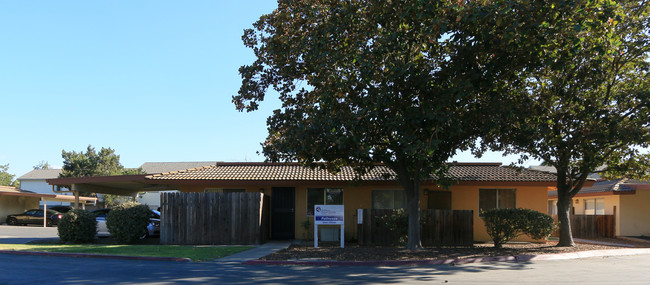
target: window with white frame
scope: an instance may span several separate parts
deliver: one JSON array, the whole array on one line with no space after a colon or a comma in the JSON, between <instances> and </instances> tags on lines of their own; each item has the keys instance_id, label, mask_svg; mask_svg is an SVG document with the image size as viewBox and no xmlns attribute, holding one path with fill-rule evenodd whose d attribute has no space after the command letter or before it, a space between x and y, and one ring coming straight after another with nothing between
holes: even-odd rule
<instances>
[{"instance_id":1,"label":"window with white frame","mask_svg":"<svg viewBox=\"0 0 650 285\"><path fill-rule=\"evenodd\" d=\"M407 204L406 199L406 195L404 190L372 190L372 209L402 209L406 208Z\"/></svg>"},{"instance_id":2,"label":"window with white frame","mask_svg":"<svg viewBox=\"0 0 650 285\"><path fill-rule=\"evenodd\" d=\"M592 199L584 199L584 215L604 215L605 213L605 207L604 198L594 198Z\"/></svg>"},{"instance_id":3,"label":"window with white frame","mask_svg":"<svg viewBox=\"0 0 650 285\"><path fill-rule=\"evenodd\" d=\"M516 189L479 189L479 212L497 208L516 208Z\"/></svg>"},{"instance_id":4,"label":"window with white frame","mask_svg":"<svg viewBox=\"0 0 650 285\"><path fill-rule=\"evenodd\" d=\"M343 205L343 189L337 188L308 188L307 191L307 215L313 216L314 205Z\"/></svg>"}]
</instances>

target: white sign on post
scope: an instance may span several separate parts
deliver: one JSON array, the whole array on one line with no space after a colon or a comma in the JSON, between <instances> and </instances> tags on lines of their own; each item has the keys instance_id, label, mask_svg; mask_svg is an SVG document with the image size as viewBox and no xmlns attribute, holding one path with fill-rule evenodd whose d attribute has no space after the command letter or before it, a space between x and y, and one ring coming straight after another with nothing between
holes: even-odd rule
<instances>
[{"instance_id":1,"label":"white sign on post","mask_svg":"<svg viewBox=\"0 0 650 285\"><path fill-rule=\"evenodd\" d=\"M344 248L344 205L314 205L314 247L318 249L318 225L340 225L340 240L341 248Z\"/></svg>"}]
</instances>

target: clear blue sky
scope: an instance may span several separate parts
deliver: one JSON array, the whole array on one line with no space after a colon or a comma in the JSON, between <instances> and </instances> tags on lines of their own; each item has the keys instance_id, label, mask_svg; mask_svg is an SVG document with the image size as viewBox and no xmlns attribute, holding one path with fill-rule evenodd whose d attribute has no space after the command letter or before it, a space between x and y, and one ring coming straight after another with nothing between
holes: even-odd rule
<instances>
[{"instance_id":1,"label":"clear blue sky","mask_svg":"<svg viewBox=\"0 0 650 285\"><path fill-rule=\"evenodd\" d=\"M0 93L2 128L0 143L0 164L10 164L9 172L19 177L43 160L59 168L62 164L61 151L84 151L88 145L114 148L126 167L136 167L145 162L162 161L262 161L263 157L256 154L266 135L266 119L279 104L275 96L263 103L260 110L252 113L238 113L231 102L239 87L238 67L254 61L253 52L243 46L241 36L260 16L273 10L277 4L271 0L212 1L17 1L0 0ZM491 153L479 160L510 163L516 158ZM462 154L454 159L458 161L478 161L469 154Z\"/></svg>"}]
</instances>

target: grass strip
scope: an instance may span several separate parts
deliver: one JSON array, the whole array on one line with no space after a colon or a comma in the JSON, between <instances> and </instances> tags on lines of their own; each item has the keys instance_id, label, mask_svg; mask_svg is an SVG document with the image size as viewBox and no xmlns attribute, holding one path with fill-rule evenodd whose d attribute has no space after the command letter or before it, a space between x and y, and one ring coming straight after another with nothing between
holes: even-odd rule
<instances>
[{"instance_id":1,"label":"grass strip","mask_svg":"<svg viewBox=\"0 0 650 285\"><path fill-rule=\"evenodd\" d=\"M171 257L188 258L194 261L204 261L216 259L244 251L253 248L252 246L196 246L174 245L108 245L86 244L71 245L55 244L47 244L49 245L38 244L34 245L30 244L0 244L0 250L30 251L39 252L85 253L94 254L133 256L162 257Z\"/></svg>"}]
</instances>

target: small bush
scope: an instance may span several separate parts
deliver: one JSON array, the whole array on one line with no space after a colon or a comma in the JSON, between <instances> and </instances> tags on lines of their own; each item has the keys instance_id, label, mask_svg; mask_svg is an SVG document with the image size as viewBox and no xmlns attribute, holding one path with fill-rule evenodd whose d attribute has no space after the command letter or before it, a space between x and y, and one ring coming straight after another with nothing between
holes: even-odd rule
<instances>
[{"instance_id":1,"label":"small bush","mask_svg":"<svg viewBox=\"0 0 650 285\"><path fill-rule=\"evenodd\" d=\"M92 242L95 237L97 229L97 223L94 215L88 211L80 209L73 209L64 214L58 225L58 234L62 242L67 243L85 243Z\"/></svg>"},{"instance_id":2,"label":"small bush","mask_svg":"<svg viewBox=\"0 0 650 285\"><path fill-rule=\"evenodd\" d=\"M394 240L398 245L406 245L408 238L408 215L404 209L396 209L390 213L380 216L377 219L378 222L385 225L389 230L391 234L390 240Z\"/></svg>"},{"instance_id":3,"label":"small bush","mask_svg":"<svg viewBox=\"0 0 650 285\"><path fill-rule=\"evenodd\" d=\"M523 234L529 235L531 238L538 239L546 238L552 233L555 228L553 219L548 215L529 209L512 209L504 208L502 209L492 209L481 213L488 233L493 240L496 248L501 248L503 244Z\"/></svg>"},{"instance_id":4,"label":"small bush","mask_svg":"<svg viewBox=\"0 0 650 285\"><path fill-rule=\"evenodd\" d=\"M115 207L107 214L106 223L108 230L116 241L120 243L132 243L146 234L151 211L148 206L135 203L125 203Z\"/></svg>"}]
</instances>

